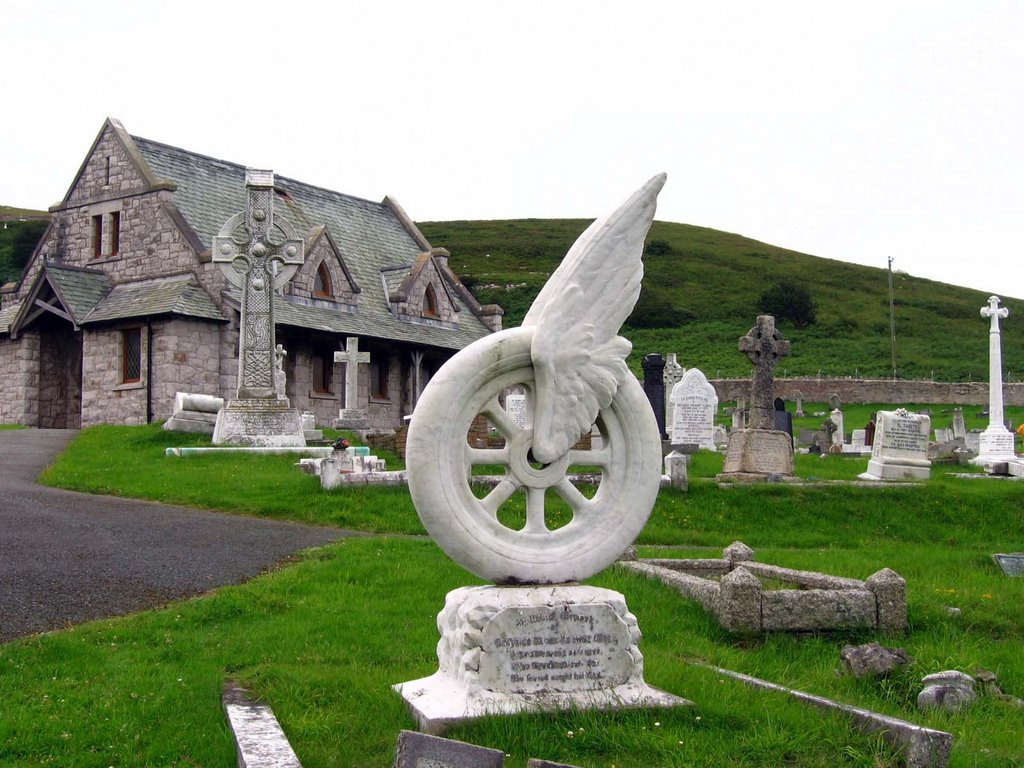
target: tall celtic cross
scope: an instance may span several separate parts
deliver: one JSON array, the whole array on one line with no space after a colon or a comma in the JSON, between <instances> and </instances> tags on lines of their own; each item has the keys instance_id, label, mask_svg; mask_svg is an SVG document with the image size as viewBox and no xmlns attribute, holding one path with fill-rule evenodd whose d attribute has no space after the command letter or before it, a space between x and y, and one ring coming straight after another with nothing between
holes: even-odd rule
<instances>
[{"instance_id":1,"label":"tall celtic cross","mask_svg":"<svg viewBox=\"0 0 1024 768\"><path fill-rule=\"evenodd\" d=\"M241 289L238 385L237 399L260 399L275 398L276 341L273 299L275 288L288 280L304 261L304 244L302 239L295 236L293 228L284 220L275 221L273 208L274 192L274 174L270 171L246 169L247 209L230 218L213 239L212 257L232 284Z\"/></svg>"},{"instance_id":2,"label":"tall celtic cross","mask_svg":"<svg viewBox=\"0 0 1024 768\"><path fill-rule=\"evenodd\" d=\"M774 370L779 358L789 355L790 344L775 327L775 318L770 315L762 315L757 317L756 325L744 336L739 338L739 350L747 355L754 367L752 383L750 418L750 428L771 430L775 429L774 404Z\"/></svg>"}]
</instances>

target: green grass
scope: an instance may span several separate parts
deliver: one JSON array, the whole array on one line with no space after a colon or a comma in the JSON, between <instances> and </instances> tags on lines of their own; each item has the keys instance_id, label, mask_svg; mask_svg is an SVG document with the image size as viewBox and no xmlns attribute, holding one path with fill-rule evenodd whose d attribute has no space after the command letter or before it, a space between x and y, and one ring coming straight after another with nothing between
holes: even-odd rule
<instances>
[{"instance_id":1,"label":"green grass","mask_svg":"<svg viewBox=\"0 0 1024 768\"><path fill-rule=\"evenodd\" d=\"M892 377L887 271L799 253L729 233L678 223L654 222L648 237L644 287L638 307L623 333L634 344L630 364L638 374L643 354L676 352L681 365L701 368L708 376L749 376L749 362L737 350L737 339L754 325L760 296L774 283L790 280L806 287L817 305L818 322L800 330L783 321L779 327L792 343L791 355L780 365L791 375ZM482 303L499 303L506 310L505 327L517 326L539 290L573 242L591 221L585 220L424 221L418 225L430 241L451 250L450 266L468 281ZM940 283L896 272L894 282L898 375L902 378L932 378L943 381L988 380L987 323L978 315L989 293ZM1019 382L1024 374L1017 361L1024 360L1024 334L1009 332L1024 306L1020 300L1003 296L1012 313L1002 338L1008 378Z\"/></svg>"},{"instance_id":2,"label":"green grass","mask_svg":"<svg viewBox=\"0 0 1024 768\"><path fill-rule=\"evenodd\" d=\"M572 713L484 720L457 728L450 736L503 750L513 768L536 756L589 768L669 766L832 766L897 767L901 763L882 742L853 732L846 723L775 694L756 691L690 662L721 666L954 733L953 768L1024 766L1019 709L989 697L957 716L916 711L921 676L941 669L992 670L1004 692L1024 698L1024 579L1008 579L992 563L991 552L1024 550L1024 500L1018 483L957 479L938 467L927 484L868 487L832 483L720 488L709 479L721 468L721 456L701 451L692 459L690 492L663 490L640 540L642 555L716 557L719 549L738 539L755 548L760 561L862 579L887 566L907 578L909 634L887 636L864 632L729 636L698 606L657 582L613 568L589 581L624 593L644 632L645 675L649 683L695 701L696 707L670 712ZM428 541L382 536L344 541L310 552L296 564L237 587L127 618L93 623L0 646L0 766L231 766L232 747L218 700L224 677L235 676L272 705L305 767L389 765L398 731L413 724L390 685L435 672L436 615L450 589L476 582ZM328 493L279 457L166 458L161 454L170 437L153 427L86 429L47 473L49 481L159 499L169 493L182 503L401 534L422 530L404 490L369 488ZM873 640L907 648L913 664L883 681L859 681L836 674L842 645ZM797 472L832 477L863 469L866 459L798 457Z\"/></svg>"}]
</instances>

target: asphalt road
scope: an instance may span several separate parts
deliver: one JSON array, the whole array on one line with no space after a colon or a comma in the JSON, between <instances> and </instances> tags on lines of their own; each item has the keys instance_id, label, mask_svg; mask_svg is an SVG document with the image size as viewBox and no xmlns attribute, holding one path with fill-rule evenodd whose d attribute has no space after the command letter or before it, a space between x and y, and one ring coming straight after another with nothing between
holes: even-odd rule
<instances>
[{"instance_id":1,"label":"asphalt road","mask_svg":"<svg viewBox=\"0 0 1024 768\"><path fill-rule=\"evenodd\" d=\"M0 643L19 637L96 619L136 612L252 578L302 549L321 545L346 535L346 531L190 509L149 502L76 493L37 485L34 480L74 436L73 430L0 430Z\"/></svg>"}]
</instances>

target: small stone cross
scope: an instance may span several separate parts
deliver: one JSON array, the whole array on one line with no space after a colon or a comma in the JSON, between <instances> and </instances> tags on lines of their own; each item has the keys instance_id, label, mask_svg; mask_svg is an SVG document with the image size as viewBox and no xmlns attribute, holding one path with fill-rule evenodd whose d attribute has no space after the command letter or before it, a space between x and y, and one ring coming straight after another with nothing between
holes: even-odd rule
<instances>
[{"instance_id":1,"label":"small stone cross","mask_svg":"<svg viewBox=\"0 0 1024 768\"><path fill-rule=\"evenodd\" d=\"M246 169L247 209L227 221L213 240L212 257L232 284L241 289L239 340L239 364L237 398L242 399L276 398L275 379L276 364L275 353L274 288L286 279L304 259L304 244L285 221L275 222L273 209L274 189L274 174L270 171ZM287 274L279 274L277 267L282 264L292 268Z\"/></svg>"},{"instance_id":2,"label":"small stone cross","mask_svg":"<svg viewBox=\"0 0 1024 768\"><path fill-rule=\"evenodd\" d=\"M358 351L358 337L346 337L346 351L338 351L334 353L334 362L346 363L345 410L357 410L358 396L358 363L368 364L370 360L370 353Z\"/></svg>"},{"instance_id":3,"label":"small stone cross","mask_svg":"<svg viewBox=\"0 0 1024 768\"><path fill-rule=\"evenodd\" d=\"M747 355L754 367L752 383L750 418L750 428L770 430L775 429L774 410L774 370L779 358L789 355L790 344L775 327L774 317L770 315L762 315L757 317L756 325L747 334L739 339L739 350Z\"/></svg>"}]
</instances>

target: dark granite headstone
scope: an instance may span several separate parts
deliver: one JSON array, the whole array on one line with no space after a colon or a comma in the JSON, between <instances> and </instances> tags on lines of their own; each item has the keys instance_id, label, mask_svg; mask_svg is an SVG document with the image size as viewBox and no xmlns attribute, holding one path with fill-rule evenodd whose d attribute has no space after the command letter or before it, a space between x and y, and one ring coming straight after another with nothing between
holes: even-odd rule
<instances>
[{"instance_id":1,"label":"dark granite headstone","mask_svg":"<svg viewBox=\"0 0 1024 768\"><path fill-rule=\"evenodd\" d=\"M874 419L870 419L865 428L865 446L869 447L873 446L876 428L876 424Z\"/></svg>"},{"instance_id":2,"label":"dark granite headstone","mask_svg":"<svg viewBox=\"0 0 1024 768\"><path fill-rule=\"evenodd\" d=\"M1000 567L1005 575L1016 577L1024 576L1024 553L1012 553L1008 554L994 554L993 558Z\"/></svg>"},{"instance_id":3,"label":"dark granite headstone","mask_svg":"<svg viewBox=\"0 0 1024 768\"><path fill-rule=\"evenodd\" d=\"M776 410L774 414L774 428L777 430L787 432L792 438L793 434L793 414L783 410Z\"/></svg>"},{"instance_id":4,"label":"dark granite headstone","mask_svg":"<svg viewBox=\"0 0 1024 768\"><path fill-rule=\"evenodd\" d=\"M663 439L667 437L665 419L665 395L664 376L665 360L663 356L657 353L650 353L644 357L641 364L643 372L643 388L653 409L658 426L659 432Z\"/></svg>"},{"instance_id":5,"label":"dark granite headstone","mask_svg":"<svg viewBox=\"0 0 1024 768\"><path fill-rule=\"evenodd\" d=\"M403 730L399 735L393 768L504 768L504 753L496 750L411 731Z\"/></svg>"},{"instance_id":6,"label":"dark granite headstone","mask_svg":"<svg viewBox=\"0 0 1024 768\"><path fill-rule=\"evenodd\" d=\"M780 397L775 397L774 403L775 411L778 412L786 411L786 408L784 399Z\"/></svg>"}]
</instances>

